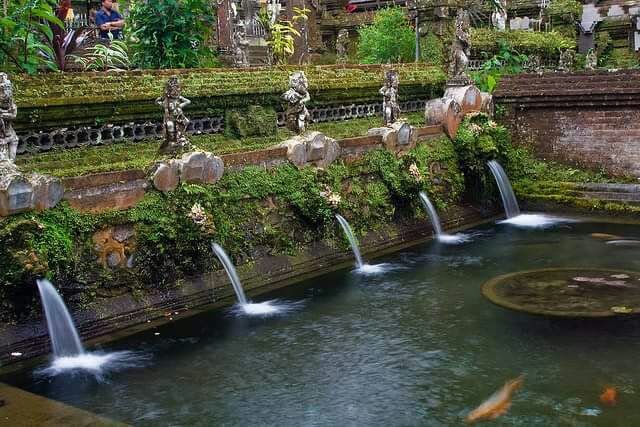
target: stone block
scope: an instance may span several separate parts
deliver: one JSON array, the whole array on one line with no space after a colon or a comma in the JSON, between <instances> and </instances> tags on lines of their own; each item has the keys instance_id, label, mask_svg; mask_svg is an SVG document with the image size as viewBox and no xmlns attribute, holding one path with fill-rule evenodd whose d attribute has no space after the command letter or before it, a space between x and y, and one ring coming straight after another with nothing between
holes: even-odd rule
<instances>
[{"instance_id":1,"label":"stone block","mask_svg":"<svg viewBox=\"0 0 640 427\"><path fill-rule=\"evenodd\" d=\"M211 184L216 182L222 177L224 170L224 166L222 160L211 153L205 152L193 152L184 154L180 162L180 181L184 183Z\"/></svg>"},{"instance_id":2,"label":"stone block","mask_svg":"<svg viewBox=\"0 0 640 427\"><path fill-rule=\"evenodd\" d=\"M289 161L299 168L308 165L313 165L319 167L326 167L336 160L340 156L341 148L335 139L328 137L320 132L315 131L294 137L284 142L279 146L287 148L287 157Z\"/></svg>"},{"instance_id":3,"label":"stone block","mask_svg":"<svg viewBox=\"0 0 640 427\"><path fill-rule=\"evenodd\" d=\"M387 127L372 128L368 130L368 135L371 136L380 135L382 138L382 142L385 148L390 151L396 153L407 151L416 146L417 138L417 134L412 126L402 121L397 121Z\"/></svg>"},{"instance_id":4,"label":"stone block","mask_svg":"<svg viewBox=\"0 0 640 427\"><path fill-rule=\"evenodd\" d=\"M480 90L474 85L469 85L465 86L457 86L447 87L443 98L450 98L455 100L461 107L464 114L480 111L482 104L482 98Z\"/></svg>"},{"instance_id":5,"label":"stone block","mask_svg":"<svg viewBox=\"0 0 640 427\"><path fill-rule=\"evenodd\" d=\"M425 125L430 126L441 125L446 134L452 139L454 139L459 125L465 116L461 106L455 99L444 97L442 98L434 99L427 102L425 108Z\"/></svg>"},{"instance_id":6,"label":"stone block","mask_svg":"<svg viewBox=\"0 0 640 427\"><path fill-rule=\"evenodd\" d=\"M155 188L163 192L172 191L176 189L180 181L179 172L180 174L179 162L175 160L169 160L169 161L160 163L157 165L151 179Z\"/></svg>"},{"instance_id":7,"label":"stone block","mask_svg":"<svg viewBox=\"0 0 640 427\"><path fill-rule=\"evenodd\" d=\"M45 209L53 207L60 201L63 195L63 190L62 185L59 179L38 174L25 175L20 172L15 165L8 162L0 162L0 216L6 216L35 209Z\"/></svg>"},{"instance_id":8,"label":"stone block","mask_svg":"<svg viewBox=\"0 0 640 427\"><path fill-rule=\"evenodd\" d=\"M59 201L63 198L64 192L64 188L60 179L48 176L36 174L32 174L30 180L34 189L34 208L37 210L42 210L51 208L56 206Z\"/></svg>"},{"instance_id":9,"label":"stone block","mask_svg":"<svg viewBox=\"0 0 640 427\"><path fill-rule=\"evenodd\" d=\"M493 117L494 113L494 106L493 97L490 93L486 92L481 92L481 96L482 102L480 111L490 116L491 117Z\"/></svg>"}]
</instances>

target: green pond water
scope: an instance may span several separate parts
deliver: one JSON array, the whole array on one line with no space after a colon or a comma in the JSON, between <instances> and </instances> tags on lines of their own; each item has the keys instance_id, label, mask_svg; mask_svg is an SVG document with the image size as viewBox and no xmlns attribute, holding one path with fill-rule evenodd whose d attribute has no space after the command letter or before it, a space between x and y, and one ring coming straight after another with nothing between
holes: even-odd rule
<instances>
[{"instance_id":1,"label":"green pond water","mask_svg":"<svg viewBox=\"0 0 640 427\"><path fill-rule=\"evenodd\" d=\"M0 379L23 389L133 425L208 426L439 426L462 425L465 416L509 379L525 374L524 386L515 396L509 413L495 421L493 425L518 426L639 426L640 418L638 403L640 388L640 317L577 320L537 317L497 307L482 296L479 287L492 277L516 271L558 267L595 268L640 271L639 246L610 244L589 234L606 233L632 238L640 236L640 226L581 222L556 225L544 230L519 229L502 223L472 230L477 235L469 242L455 246L432 242L369 262L388 263L389 271L379 275L360 275L348 270L338 271L258 299L276 298L299 304L292 312L278 317L262 318L237 317L227 310L214 311L163 326L103 347L103 351L128 350L147 353L151 358L145 367L108 374L102 382L89 375L63 375L52 378L37 378L30 372L17 373ZM599 396L604 385L614 385L618 391L617 406L601 406Z\"/></svg>"}]
</instances>

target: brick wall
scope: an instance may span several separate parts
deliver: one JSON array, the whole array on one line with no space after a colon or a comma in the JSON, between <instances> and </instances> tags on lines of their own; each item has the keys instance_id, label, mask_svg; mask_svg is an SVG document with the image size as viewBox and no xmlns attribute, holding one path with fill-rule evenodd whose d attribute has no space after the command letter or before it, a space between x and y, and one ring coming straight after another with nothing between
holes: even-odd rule
<instances>
[{"instance_id":1,"label":"brick wall","mask_svg":"<svg viewBox=\"0 0 640 427\"><path fill-rule=\"evenodd\" d=\"M627 70L618 72L587 72L567 74L553 73L538 75L525 74L504 79L495 93L496 104L505 107L506 113L502 121L510 127L515 142L532 147L539 157L591 168L602 168L616 175L629 174L640 177L640 70Z\"/></svg>"}]
</instances>

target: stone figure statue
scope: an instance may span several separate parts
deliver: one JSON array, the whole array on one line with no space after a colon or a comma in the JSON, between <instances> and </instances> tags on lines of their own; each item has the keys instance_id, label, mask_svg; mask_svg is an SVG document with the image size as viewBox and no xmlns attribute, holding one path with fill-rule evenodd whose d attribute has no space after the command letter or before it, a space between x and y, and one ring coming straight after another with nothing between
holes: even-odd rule
<instances>
[{"instance_id":1,"label":"stone figure statue","mask_svg":"<svg viewBox=\"0 0 640 427\"><path fill-rule=\"evenodd\" d=\"M344 29L340 29L336 40L336 44L337 62L343 64L347 62L347 55L349 44L349 35L348 30L343 28Z\"/></svg>"},{"instance_id":2,"label":"stone figure statue","mask_svg":"<svg viewBox=\"0 0 640 427\"><path fill-rule=\"evenodd\" d=\"M249 64L247 52L249 44L246 34L245 24L241 22L234 28L233 41L233 58L235 67L249 67Z\"/></svg>"},{"instance_id":3,"label":"stone figure statue","mask_svg":"<svg viewBox=\"0 0 640 427\"><path fill-rule=\"evenodd\" d=\"M400 115L400 108L398 103L398 99L399 77L397 72L393 70L387 70L385 74L383 87L378 91L383 97L383 114L384 124L388 126L397 121Z\"/></svg>"},{"instance_id":4,"label":"stone figure statue","mask_svg":"<svg viewBox=\"0 0 640 427\"><path fill-rule=\"evenodd\" d=\"M468 13L462 9L458 9L455 26L455 34L451 49L451 59L449 67L449 77L450 81L461 84L469 84L470 81L466 73L469 60L470 48L470 25Z\"/></svg>"},{"instance_id":5,"label":"stone figure statue","mask_svg":"<svg viewBox=\"0 0 640 427\"><path fill-rule=\"evenodd\" d=\"M491 21L494 27L499 31L506 31L507 11L507 7L506 0L497 0L494 4L494 10L491 16Z\"/></svg>"},{"instance_id":6,"label":"stone figure statue","mask_svg":"<svg viewBox=\"0 0 640 427\"><path fill-rule=\"evenodd\" d=\"M307 121L310 116L305 104L311 99L308 90L308 81L303 71L297 71L290 75L289 80L289 89L282 95L282 99L288 102L285 114L286 125L289 130L298 134L301 134L305 132Z\"/></svg>"},{"instance_id":7,"label":"stone figure statue","mask_svg":"<svg viewBox=\"0 0 640 427\"><path fill-rule=\"evenodd\" d=\"M272 27L276 23L279 17L280 13L282 9L282 5L280 4L279 0L267 0L266 10Z\"/></svg>"},{"instance_id":8,"label":"stone figure statue","mask_svg":"<svg viewBox=\"0 0 640 427\"><path fill-rule=\"evenodd\" d=\"M598 63L598 59L596 53L594 49L590 49L587 54L586 56L585 67L586 70L593 70L597 69Z\"/></svg>"},{"instance_id":9,"label":"stone figure statue","mask_svg":"<svg viewBox=\"0 0 640 427\"><path fill-rule=\"evenodd\" d=\"M15 161L18 143L18 138L16 133L12 126L12 121L15 120L17 113L17 107L13 99L13 91L12 84L6 73L0 72L0 161L8 161L12 163Z\"/></svg>"},{"instance_id":10,"label":"stone figure statue","mask_svg":"<svg viewBox=\"0 0 640 427\"><path fill-rule=\"evenodd\" d=\"M561 51L560 55L559 60L558 70L562 72L570 72L573 66L573 62L574 58L573 51L569 49Z\"/></svg>"},{"instance_id":11,"label":"stone figure statue","mask_svg":"<svg viewBox=\"0 0 640 427\"><path fill-rule=\"evenodd\" d=\"M161 152L166 153L173 152L180 148L186 148L190 145L186 135L186 129L189 122L188 118L183 114L183 108L189 105L191 101L181 95L181 87L179 82L177 76L171 76L167 82L164 95L156 99L156 103L163 107L164 117L163 131L164 137L164 141L160 148Z\"/></svg>"}]
</instances>

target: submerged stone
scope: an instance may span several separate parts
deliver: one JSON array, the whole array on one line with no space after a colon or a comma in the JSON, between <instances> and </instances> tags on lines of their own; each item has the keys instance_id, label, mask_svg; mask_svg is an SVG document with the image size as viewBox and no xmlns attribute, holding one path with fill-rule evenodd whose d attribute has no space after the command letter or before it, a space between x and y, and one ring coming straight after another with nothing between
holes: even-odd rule
<instances>
[{"instance_id":1,"label":"submerged stone","mask_svg":"<svg viewBox=\"0 0 640 427\"><path fill-rule=\"evenodd\" d=\"M613 270L568 268L564 269L546 269L518 272L496 277L483 284L482 294L497 305L514 310L535 314L565 317L605 317L640 313L640 272Z\"/></svg>"}]
</instances>

